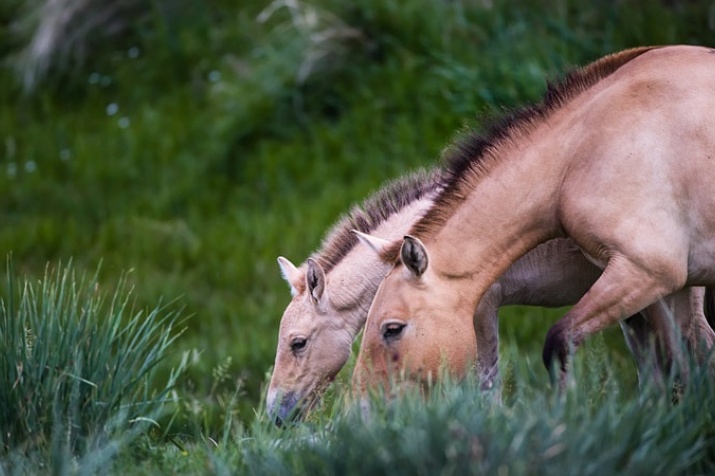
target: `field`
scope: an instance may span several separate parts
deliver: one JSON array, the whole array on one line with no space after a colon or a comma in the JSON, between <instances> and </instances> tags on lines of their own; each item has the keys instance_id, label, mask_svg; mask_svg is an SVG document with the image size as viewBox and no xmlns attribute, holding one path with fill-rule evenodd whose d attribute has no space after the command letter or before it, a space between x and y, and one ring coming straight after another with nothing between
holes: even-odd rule
<instances>
[{"instance_id":1,"label":"field","mask_svg":"<svg viewBox=\"0 0 715 476\"><path fill-rule=\"evenodd\" d=\"M635 369L616 328L590 341L576 361L578 383L562 401L555 396L539 357L546 330L564 311L513 307L501 311L502 364L505 375L505 405L484 402L469 383L443 383L425 403L415 398L399 406L375 409L380 418L363 425L343 400L351 368L344 369L321 409L302 427L278 430L269 423L261 403L275 354L278 322L291 296L275 261L280 254L299 264L318 246L324 233L339 216L386 181L419 167L437 166L442 150L460 130L542 97L548 80L608 53L637 45L679 43L715 45L715 11L711 2L574 1L365 1L325 0L257 2L169 0L115 2L64 0L62 12L41 7L52 2L5 0L0 6L0 250L7 258L9 279L0 279L4 306L2 402L10 401L15 387L18 349L40 344L30 333L48 314L57 319L73 309L70 301L45 306L61 283L77 283L79 304L97 289L107 294L92 316L100 325L137 326L146 315L155 319L133 352L148 360L144 382L126 395L107 390L116 411L86 422L88 434L101 435L96 444L63 444L63 429L72 428L84 383L87 366L63 373L68 413L50 408L60 397L41 371L36 376L47 388L46 409L37 400L15 401L29 415L44 412L43 430L15 446L6 427L0 428L0 473L82 473L110 467L112 472L258 474L411 472L417 474L465 472L511 474L554 472L660 474L711 472L715 464L712 383L699 376L675 407L668 392L637 388ZM120 401L148 401L146 425L129 424ZM27 307L9 305L22 294L24 281L35 286L24 297ZM25 327L7 324L16 312L28 319ZM53 327L48 334L51 343L64 332ZM156 345L162 355L140 353ZM89 356L100 343L88 339ZM111 304L127 301L124 314ZM9 413L1 425L17 424ZM106 362L128 351L120 347Z\"/></svg>"}]
</instances>

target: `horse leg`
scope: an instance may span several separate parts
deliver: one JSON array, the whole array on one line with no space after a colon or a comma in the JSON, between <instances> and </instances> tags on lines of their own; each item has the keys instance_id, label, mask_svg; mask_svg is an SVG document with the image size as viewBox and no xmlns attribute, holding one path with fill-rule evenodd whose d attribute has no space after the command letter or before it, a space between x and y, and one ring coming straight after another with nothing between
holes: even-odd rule
<instances>
[{"instance_id":1,"label":"horse leg","mask_svg":"<svg viewBox=\"0 0 715 476\"><path fill-rule=\"evenodd\" d=\"M646 375L653 375L658 381L662 381L663 370L662 367L662 350L658 345L656 340L658 335L650 321L643 313L640 313L620 321L620 325L623 332L626 344L635 361L639 384L644 385Z\"/></svg>"},{"instance_id":2,"label":"horse leg","mask_svg":"<svg viewBox=\"0 0 715 476\"><path fill-rule=\"evenodd\" d=\"M711 326L706 312L710 312L707 305L707 295L708 291L703 287L689 287L687 296L683 298L681 305L689 309L691 318L687 327L688 332L685 335L686 342L696 357L698 362L702 364L710 357L712 349L715 345L715 332Z\"/></svg>"},{"instance_id":3,"label":"horse leg","mask_svg":"<svg viewBox=\"0 0 715 476\"><path fill-rule=\"evenodd\" d=\"M627 322L631 327L631 339L638 341L635 345L639 348L636 352L640 355L637 359L639 382L643 385L645 375L651 375L658 384L664 385L668 373L672 371L675 364L682 377L686 377L688 370L688 358L684 351L684 342L690 341L688 335L697 338L697 332L694 328L698 317L704 318L702 307L702 291L697 288L684 288L655 302L641 312L644 317L638 321L630 319L621 322L622 326Z\"/></svg>"},{"instance_id":4,"label":"horse leg","mask_svg":"<svg viewBox=\"0 0 715 476\"><path fill-rule=\"evenodd\" d=\"M705 287L704 298L705 301L704 306L704 311L706 320L708 325L711 329L715 328L715 290L712 286Z\"/></svg>"},{"instance_id":5,"label":"horse leg","mask_svg":"<svg viewBox=\"0 0 715 476\"><path fill-rule=\"evenodd\" d=\"M480 300L474 315L474 326L477 346L476 371L480 389L484 391L490 391L493 398L497 401L501 400L501 386L499 369L498 354L499 341L498 330L498 309L501 302L500 293L500 286L496 282Z\"/></svg>"},{"instance_id":6,"label":"horse leg","mask_svg":"<svg viewBox=\"0 0 715 476\"><path fill-rule=\"evenodd\" d=\"M570 348L577 348L586 337L617 323L625 317L632 315L653 303L663 296L683 286L686 276L681 279L672 278L672 273L656 272L638 264L623 255L617 255L611 257L601 276L583 297L565 316L548 330L543 353L544 364L552 373L555 356L560 362L561 382L563 386L567 373L567 358ZM673 269L663 265L654 270Z\"/></svg>"},{"instance_id":7,"label":"horse leg","mask_svg":"<svg viewBox=\"0 0 715 476\"><path fill-rule=\"evenodd\" d=\"M700 365L706 364L713 373L714 363L711 358L711 352L715 343L715 333L709 323L705 314L706 289L702 287L689 287L680 292L671 306L673 310L677 325L681 331L681 341L685 342L685 347L679 342L680 346L675 350L681 353L685 350L689 350L695 362ZM690 360L687 355L678 355L680 365L687 371Z\"/></svg>"},{"instance_id":8,"label":"horse leg","mask_svg":"<svg viewBox=\"0 0 715 476\"><path fill-rule=\"evenodd\" d=\"M705 312L705 287L688 287L667 296L641 311L641 316L634 316L621 322L628 346L636 359L638 372L639 384L644 385L646 375L652 377L657 385L665 389L668 374L674 370L678 372L677 380L673 389L674 399L677 400L683 383L687 382L691 355L698 363L703 363L708 359L715 340L715 333L708 323Z\"/></svg>"},{"instance_id":9,"label":"horse leg","mask_svg":"<svg viewBox=\"0 0 715 476\"><path fill-rule=\"evenodd\" d=\"M678 400L683 386L687 384L690 373L691 361L701 364L708 360L709 354L715 340L715 334L707 321L704 311L704 304L705 288L699 287L686 287L668 296L648 307L645 311L658 338L659 364L670 373L675 372L675 379L673 391L674 402ZM658 382L663 383L663 375L658 375Z\"/></svg>"}]
</instances>

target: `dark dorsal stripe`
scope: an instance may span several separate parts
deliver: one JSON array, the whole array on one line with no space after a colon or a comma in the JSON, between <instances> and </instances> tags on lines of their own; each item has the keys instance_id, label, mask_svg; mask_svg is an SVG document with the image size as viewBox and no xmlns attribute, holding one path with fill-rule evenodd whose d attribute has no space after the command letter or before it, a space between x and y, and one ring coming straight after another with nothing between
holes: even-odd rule
<instances>
[{"instance_id":1,"label":"dark dorsal stripe","mask_svg":"<svg viewBox=\"0 0 715 476\"><path fill-rule=\"evenodd\" d=\"M365 233L370 233L392 216L398 213L411 204L435 192L440 183L440 175L438 170L427 171L420 170L392 181L369 197L360 205L355 206L338 220L325 236L320 249L310 256L321 264L326 273L333 269L359 242L351 230L356 229Z\"/></svg>"}]
</instances>

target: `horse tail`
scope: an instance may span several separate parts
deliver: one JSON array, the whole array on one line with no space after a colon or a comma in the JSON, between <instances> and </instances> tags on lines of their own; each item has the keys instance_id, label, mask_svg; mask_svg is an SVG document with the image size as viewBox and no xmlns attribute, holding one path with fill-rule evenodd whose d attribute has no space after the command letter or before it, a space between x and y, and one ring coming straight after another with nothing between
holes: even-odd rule
<instances>
[{"instance_id":1,"label":"horse tail","mask_svg":"<svg viewBox=\"0 0 715 476\"><path fill-rule=\"evenodd\" d=\"M704 311L706 319L711 328L715 329L715 289L709 285L705 290L704 305Z\"/></svg>"}]
</instances>

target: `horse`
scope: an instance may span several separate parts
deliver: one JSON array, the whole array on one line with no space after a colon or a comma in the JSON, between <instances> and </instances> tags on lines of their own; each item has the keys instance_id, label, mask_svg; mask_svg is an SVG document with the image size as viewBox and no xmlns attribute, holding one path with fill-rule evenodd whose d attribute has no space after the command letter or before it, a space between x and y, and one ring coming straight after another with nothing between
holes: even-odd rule
<instances>
[{"instance_id":1,"label":"horse","mask_svg":"<svg viewBox=\"0 0 715 476\"><path fill-rule=\"evenodd\" d=\"M441 182L440 171L419 171L391 182L341 218L327 234L320 249L298 268L283 257L277 258L283 277L288 281L293 297L281 319L274 367L267 395L267 409L271 419L279 425L293 418L301 418L315 403L349 358L353 341L364 325L368 310L382 278L391 268L365 247L359 246L351 230L357 226L365 232L372 232L385 238L375 238L357 230L358 237L374 246L402 236L431 205ZM480 387L499 392L498 343L498 308L503 305L518 304L558 307L575 303L600 275L600 270L591 264L569 239L557 239L546 243L516 262L498 283L491 287L475 314L474 325L480 340L470 339L460 351L465 363L477 357ZM624 328L624 335L640 369L662 359L645 353L652 338L665 333L651 328L650 322L658 318L650 315L648 322L636 316ZM469 365L454 366L461 379Z\"/></svg>"},{"instance_id":2,"label":"horse","mask_svg":"<svg viewBox=\"0 0 715 476\"><path fill-rule=\"evenodd\" d=\"M558 84L550 85L542 101L517 111L488 126L486 134L468 133L446 152L446 179L432 205L402 239L372 244L382 261L392 268L382 281L370 308L352 380L356 388L388 383L388 376L399 370L412 382L433 379L445 359L449 361L474 334L473 314L492 284L516 261L543 242L568 236L592 263L604 270L589 289L547 333L542 362L563 388L568 374L568 356L589 336L647 307L657 313L663 298L677 311L672 315L702 361L715 341L713 329L690 316L701 311L703 298L687 288L715 285L715 195L710 188L715 179L715 49L677 45L634 48L610 55L566 75Z\"/></svg>"},{"instance_id":3,"label":"horse","mask_svg":"<svg viewBox=\"0 0 715 476\"><path fill-rule=\"evenodd\" d=\"M364 324L369 306L382 278L388 270L370 251L358 245L358 240L351 230L356 229L390 239L401 237L429 206L439 186L438 171L419 170L407 176L392 181L340 218L325 235L320 249L312 254L301 266L297 267L284 257L277 258L281 273L290 286L292 298L281 318L274 366L266 398L267 411L271 419L278 425L303 416L313 407L347 361L352 351L352 343Z\"/></svg>"}]
</instances>

